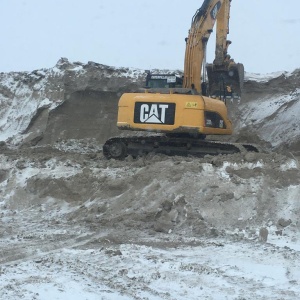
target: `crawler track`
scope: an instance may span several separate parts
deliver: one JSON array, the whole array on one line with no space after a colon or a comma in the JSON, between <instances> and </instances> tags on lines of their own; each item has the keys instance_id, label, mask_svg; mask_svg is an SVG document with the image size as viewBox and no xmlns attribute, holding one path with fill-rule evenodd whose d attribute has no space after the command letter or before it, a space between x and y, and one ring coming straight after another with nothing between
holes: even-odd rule
<instances>
[{"instance_id":1,"label":"crawler track","mask_svg":"<svg viewBox=\"0 0 300 300\"><path fill-rule=\"evenodd\" d=\"M159 153L169 155L191 156L202 157L207 154L211 155L228 154L243 152L259 152L258 148L254 145L235 143L228 143L213 141L207 141L202 139L190 138L159 136L139 137L128 137L124 138L118 137L107 140L103 147L103 153L106 158L124 159L128 155L132 155L133 157L142 156L149 153Z\"/></svg>"}]
</instances>

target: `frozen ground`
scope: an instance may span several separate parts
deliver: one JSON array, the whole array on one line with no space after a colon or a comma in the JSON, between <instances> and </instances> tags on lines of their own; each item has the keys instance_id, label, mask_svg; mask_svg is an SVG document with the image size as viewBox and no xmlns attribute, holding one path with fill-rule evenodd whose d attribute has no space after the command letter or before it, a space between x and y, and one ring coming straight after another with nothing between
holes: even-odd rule
<instances>
[{"instance_id":1,"label":"frozen ground","mask_svg":"<svg viewBox=\"0 0 300 300\"><path fill-rule=\"evenodd\" d=\"M2 299L180 299L297 299L299 292L299 253L289 248L278 247L271 244L263 245L251 241L231 242L224 240L193 239L186 244L183 237L176 242L166 242L161 245L157 244L156 239L169 240L169 237L144 238L137 244L135 239L130 239L117 244L102 235L93 235L90 247L84 244L88 239L77 234L77 239L71 237L72 247L67 235L73 232L67 231L62 233L56 232L49 234L49 228L44 228L45 234L41 243L30 256L17 261L11 261L2 267L0 280L1 290L0 294ZM53 245L50 241L58 235L60 240L63 234L66 240L52 249ZM49 245L43 243L45 239L49 239ZM33 241L42 237L32 237Z\"/></svg>"},{"instance_id":2,"label":"frozen ground","mask_svg":"<svg viewBox=\"0 0 300 300\"><path fill-rule=\"evenodd\" d=\"M14 300L19 299L200 299L298 299L300 284L299 185L299 172L297 159L274 154L236 155L224 157L188 158L162 156L158 155L136 160L128 159L122 162L105 160L94 141L74 141L50 147L40 147L16 149L3 149L0 157L1 175L0 267L0 299ZM266 243L258 233L262 227L269 231Z\"/></svg>"}]
</instances>

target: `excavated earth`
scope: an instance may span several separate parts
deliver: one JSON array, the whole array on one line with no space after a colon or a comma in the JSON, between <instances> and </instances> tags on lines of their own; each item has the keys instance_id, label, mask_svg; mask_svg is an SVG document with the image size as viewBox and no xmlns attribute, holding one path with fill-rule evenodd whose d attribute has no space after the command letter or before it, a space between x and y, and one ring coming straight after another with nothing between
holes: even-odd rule
<instances>
[{"instance_id":1,"label":"excavated earth","mask_svg":"<svg viewBox=\"0 0 300 300\"><path fill-rule=\"evenodd\" d=\"M227 140L259 144L264 150L260 153L245 153L223 156L206 156L202 158L158 155L151 154L135 159L128 157L124 161L108 160L103 157L102 146L107 138L121 134L116 130L117 102L123 91L137 91L143 84L144 72L127 68L119 69L93 63L83 64L61 59L53 69L21 73L0 74L1 109L0 182L0 299L298 299L300 291L300 184L299 157L300 125L296 111L299 100L299 71L270 78L247 77L242 102L227 104L237 132Z\"/></svg>"}]
</instances>

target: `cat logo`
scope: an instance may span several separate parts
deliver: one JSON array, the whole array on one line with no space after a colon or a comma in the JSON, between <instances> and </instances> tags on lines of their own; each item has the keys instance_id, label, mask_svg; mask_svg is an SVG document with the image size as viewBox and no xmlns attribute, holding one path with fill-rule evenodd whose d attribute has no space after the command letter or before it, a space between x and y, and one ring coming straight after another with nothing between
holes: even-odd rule
<instances>
[{"instance_id":1,"label":"cat logo","mask_svg":"<svg viewBox=\"0 0 300 300\"><path fill-rule=\"evenodd\" d=\"M175 107L175 103L148 103L150 102L145 103L137 102L135 105L134 122L137 123L160 124L174 124Z\"/></svg>"},{"instance_id":2,"label":"cat logo","mask_svg":"<svg viewBox=\"0 0 300 300\"><path fill-rule=\"evenodd\" d=\"M143 123L165 123L165 118L166 110L168 107L168 105L166 104L153 104L150 106L147 104L142 104L140 110L140 121Z\"/></svg>"}]
</instances>

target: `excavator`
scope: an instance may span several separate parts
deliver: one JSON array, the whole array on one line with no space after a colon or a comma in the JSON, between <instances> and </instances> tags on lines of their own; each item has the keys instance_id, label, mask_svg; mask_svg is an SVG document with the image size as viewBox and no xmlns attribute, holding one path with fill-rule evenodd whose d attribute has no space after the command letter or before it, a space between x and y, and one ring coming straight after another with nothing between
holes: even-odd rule
<instances>
[{"instance_id":1,"label":"excavator","mask_svg":"<svg viewBox=\"0 0 300 300\"><path fill-rule=\"evenodd\" d=\"M186 43L183 79L173 74L152 74L148 72L146 80L146 86L141 93L124 93L121 97L118 104L118 112L117 127L121 130L144 131L144 134L135 136L110 138L103 146L103 153L106 158L123 159L129 155L135 157L154 152L170 155L197 156L225 154L230 154L243 151L258 151L254 145L221 142L205 139L207 135L231 135L233 131L231 122L228 117L226 102L229 99L237 99L241 97L244 74L243 65L234 61L227 52L231 42L228 40L230 11L231 0L204 0L202 5L193 16ZM206 64L207 43L212 32L216 23L216 41L215 58L212 64Z\"/></svg>"}]
</instances>

